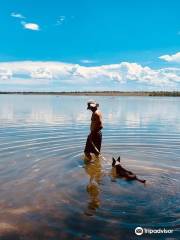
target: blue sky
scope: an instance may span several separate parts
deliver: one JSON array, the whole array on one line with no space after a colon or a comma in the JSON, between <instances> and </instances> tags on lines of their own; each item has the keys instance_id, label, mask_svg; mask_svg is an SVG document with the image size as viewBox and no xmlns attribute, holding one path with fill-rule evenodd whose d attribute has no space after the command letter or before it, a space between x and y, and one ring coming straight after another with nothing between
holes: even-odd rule
<instances>
[{"instance_id":1,"label":"blue sky","mask_svg":"<svg viewBox=\"0 0 180 240\"><path fill-rule=\"evenodd\" d=\"M124 1L118 0L80 0L76 1L72 0L48 0L44 1L40 0L1 0L0 5L0 29L1 33L0 48L0 89L5 90L40 90L44 91L49 90L55 91L62 90L161 90L180 90L180 16L179 12L180 6L180 1L176 0L157 1L129 0Z\"/></svg>"}]
</instances>

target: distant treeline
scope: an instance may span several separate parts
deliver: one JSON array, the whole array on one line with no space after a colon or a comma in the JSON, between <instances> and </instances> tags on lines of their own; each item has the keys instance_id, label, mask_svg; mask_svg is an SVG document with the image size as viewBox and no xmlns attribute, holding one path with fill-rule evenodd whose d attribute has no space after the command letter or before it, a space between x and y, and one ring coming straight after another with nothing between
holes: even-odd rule
<instances>
[{"instance_id":1,"label":"distant treeline","mask_svg":"<svg viewBox=\"0 0 180 240\"><path fill-rule=\"evenodd\" d=\"M0 91L0 94L15 94L34 95L78 95L97 96L170 96L179 97L180 95L180 91L148 91L131 91L127 92L123 91L78 91L64 92L66 91L60 92L42 92L20 91L10 92L4 91Z\"/></svg>"},{"instance_id":2,"label":"distant treeline","mask_svg":"<svg viewBox=\"0 0 180 240\"><path fill-rule=\"evenodd\" d=\"M171 92L167 91L169 92L165 91L166 92L162 91L158 91L160 92L152 91L154 92L149 92L149 96L180 96L180 91L175 91Z\"/></svg>"}]
</instances>

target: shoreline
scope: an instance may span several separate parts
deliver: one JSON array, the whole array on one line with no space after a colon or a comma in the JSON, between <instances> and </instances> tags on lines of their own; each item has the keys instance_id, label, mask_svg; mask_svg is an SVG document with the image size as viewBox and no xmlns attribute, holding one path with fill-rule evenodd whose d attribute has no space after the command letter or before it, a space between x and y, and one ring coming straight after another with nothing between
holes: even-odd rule
<instances>
[{"instance_id":1,"label":"shoreline","mask_svg":"<svg viewBox=\"0 0 180 240\"><path fill-rule=\"evenodd\" d=\"M1 91L0 94L8 94L27 95L55 95L78 96L158 96L180 97L180 91L171 91L173 92L165 91L154 91L148 92L144 91L138 91L130 92L132 91L127 92L123 91L85 91L80 92L76 91L70 92L31 92L27 91L23 92L17 91L11 92Z\"/></svg>"}]
</instances>

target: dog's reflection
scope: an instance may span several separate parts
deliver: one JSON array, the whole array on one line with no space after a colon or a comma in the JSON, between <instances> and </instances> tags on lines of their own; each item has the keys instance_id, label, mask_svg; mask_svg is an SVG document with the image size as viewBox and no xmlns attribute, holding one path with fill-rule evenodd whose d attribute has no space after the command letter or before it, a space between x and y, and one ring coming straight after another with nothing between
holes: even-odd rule
<instances>
[{"instance_id":1,"label":"dog's reflection","mask_svg":"<svg viewBox=\"0 0 180 240\"><path fill-rule=\"evenodd\" d=\"M89 194L89 200L86 212L84 213L87 215L92 215L95 213L96 209L100 207L100 184L102 176L102 172L101 159L97 157L96 157L94 161L92 162L85 162L85 170L86 172L89 176L89 182L86 189L88 194Z\"/></svg>"}]
</instances>

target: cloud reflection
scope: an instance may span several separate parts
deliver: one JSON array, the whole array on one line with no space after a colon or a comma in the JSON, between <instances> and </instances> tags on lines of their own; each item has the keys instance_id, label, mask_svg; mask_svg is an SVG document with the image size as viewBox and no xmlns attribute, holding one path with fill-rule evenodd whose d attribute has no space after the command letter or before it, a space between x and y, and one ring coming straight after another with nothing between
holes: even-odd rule
<instances>
[{"instance_id":1,"label":"cloud reflection","mask_svg":"<svg viewBox=\"0 0 180 240\"><path fill-rule=\"evenodd\" d=\"M13 124L17 124L20 122L28 126L32 124L80 124L78 123L89 124L91 113L86 110L86 102L89 97L66 97L44 96L4 96L0 96L0 123L3 124L9 123ZM160 124L166 122L169 124L173 124L177 129L180 129L179 116L179 104L180 100L177 98L165 98L131 97L118 97L114 98L106 97L98 97L98 102L100 102L100 106L103 113L104 125L109 124L124 125L128 127L139 127L144 126L148 127L149 125Z\"/></svg>"}]
</instances>

